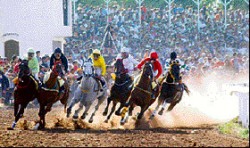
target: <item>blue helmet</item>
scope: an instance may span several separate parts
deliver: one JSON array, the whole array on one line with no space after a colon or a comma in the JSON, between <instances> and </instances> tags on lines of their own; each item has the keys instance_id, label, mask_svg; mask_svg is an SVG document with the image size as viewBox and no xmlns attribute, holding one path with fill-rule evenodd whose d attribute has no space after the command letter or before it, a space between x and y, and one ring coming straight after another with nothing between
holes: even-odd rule
<instances>
[{"instance_id":1,"label":"blue helmet","mask_svg":"<svg viewBox=\"0 0 250 148\"><path fill-rule=\"evenodd\" d=\"M54 52L55 53L62 53L62 52L60 48L56 48Z\"/></svg>"}]
</instances>

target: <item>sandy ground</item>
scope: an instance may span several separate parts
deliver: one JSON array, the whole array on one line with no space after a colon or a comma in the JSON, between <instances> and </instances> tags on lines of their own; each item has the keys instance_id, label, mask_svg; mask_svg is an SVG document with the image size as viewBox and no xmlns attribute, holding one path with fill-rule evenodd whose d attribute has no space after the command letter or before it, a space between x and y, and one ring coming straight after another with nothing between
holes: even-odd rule
<instances>
[{"instance_id":1,"label":"sandy ground","mask_svg":"<svg viewBox=\"0 0 250 148\"><path fill-rule=\"evenodd\" d=\"M220 90L220 86L216 83L207 83L206 87L202 87L189 85L191 92L190 97L185 93L181 102L170 112L166 112L161 116L157 115L151 122L148 119L157 103L153 104L140 121L136 121L135 117L140 108L136 107L132 115L124 126L119 125L120 117L113 115L108 123L104 123L105 118L102 114L106 101L101 107L94 118L94 122L91 124L87 122L90 117L88 116L86 120L73 121L72 118L66 118L62 105L54 106L51 111L46 116L47 125L45 130L33 130L35 123L34 121L38 120L38 108L28 108L25 112L24 117L19 121L15 130L7 130L11 125L14 119L12 107L6 107L0 106L0 146L26 146L30 147L43 146L63 146L61 147L71 146L75 147L80 146L103 146L107 147L120 146L158 146L162 147L171 146L193 146L198 147L202 146L207 147L249 147L249 142L250 141L219 133L217 125L228 121L239 115L238 100L234 95L230 96L228 92Z\"/></svg>"}]
</instances>

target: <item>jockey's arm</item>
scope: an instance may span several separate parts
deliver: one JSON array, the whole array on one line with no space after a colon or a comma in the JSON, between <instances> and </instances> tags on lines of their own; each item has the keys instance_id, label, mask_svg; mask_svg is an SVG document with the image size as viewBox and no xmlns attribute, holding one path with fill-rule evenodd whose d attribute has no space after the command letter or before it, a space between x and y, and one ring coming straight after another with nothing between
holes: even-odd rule
<instances>
[{"instance_id":1,"label":"jockey's arm","mask_svg":"<svg viewBox=\"0 0 250 148\"><path fill-rule=\"evenodd\" d=\"M107 75L106 74L106 64L104 59L103 56L100 60L101 63L102 75L103 76Z\"/></svg>"}]
</instances>

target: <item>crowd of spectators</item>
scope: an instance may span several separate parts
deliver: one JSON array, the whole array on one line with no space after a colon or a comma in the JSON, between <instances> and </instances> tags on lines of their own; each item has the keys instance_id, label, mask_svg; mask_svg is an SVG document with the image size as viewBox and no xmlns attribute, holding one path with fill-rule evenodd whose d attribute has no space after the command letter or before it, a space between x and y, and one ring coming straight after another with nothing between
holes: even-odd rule
<instances>
[{"instance_id":1,"label":"crowd of spectators","mask_svg":"<svg viewBox=\"0 0 250 148\"><path fill-rule=\"evenodd\" d=\"M138 9L129 7L125 9L116 4L109 8L109 18L107 24L107 13L106 6L97 7L79 4L77 8L77 17L76 22L73 26L73 36L65 39L64 52L69 62L69 69L68 78L73 79L78 75L82 73L81 67L94 48L102 49L102 54L109 60L105 62L109 65L113 62L114 58L123 46L130 48L131 54L139 61L143 58L148 56L151 51L157 51L160 56L160 61L164 67L165 61L169 56L172 51L176 51L179 57L187 66L186 73L183 79L193 78L197 79L213 72L218 72L224 77L228 71L230 75L243 74L248 75L249 71L249 17L248 10L237 10L229 9L227 15L227 26L225 31L223 9L205 6L201 8L199 25L200 27L199 32L197 25L197 9L190 6L184 8L180 5L174 5L171 14L171 22L169 27L168 7L163 9L142 7L141 26L139 25L138 14ZM15 68L19 61L18 56L13 56L12 59L0 58L0 74L1 96L5 98L5 104L9 104L14 87L12 81L17 75ZM37 56L39 60L40 66L39 78L42 79L45 72L49 70L49 62L50 56L43 53L37 52ZM112 26L111 35L114 42L110 48L104 44L107 40L106 36L108 23ZM109 59L106 57L112 57Z\"/></svg>"}]
</instances>

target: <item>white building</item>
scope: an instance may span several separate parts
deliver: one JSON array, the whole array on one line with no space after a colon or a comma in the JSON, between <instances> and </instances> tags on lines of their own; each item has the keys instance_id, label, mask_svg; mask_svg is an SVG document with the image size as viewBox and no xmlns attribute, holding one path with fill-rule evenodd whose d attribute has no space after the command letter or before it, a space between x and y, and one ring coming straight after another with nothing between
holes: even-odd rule
<instances>
[{"instance_id":1,"label":"white building","mask_svg":"<svg viewBox=\"0 0 250 148\"><path fill-rule=\"evenodd\" d=\"M56 47L60 47L63 51L63 43L65 42L64 38L72 35L72 11L71 0L0 0L0 55L10 58L14 54L18 55L22 57L27 53L27 48L32 47L36 52L37 50L41 51L41 55L47 54L51 54Z\"/></svg>"}]
</instances>

